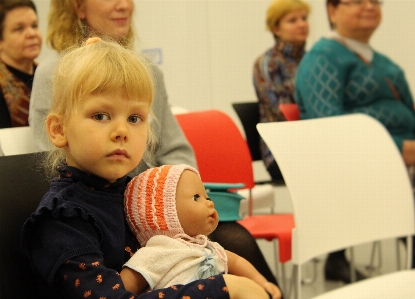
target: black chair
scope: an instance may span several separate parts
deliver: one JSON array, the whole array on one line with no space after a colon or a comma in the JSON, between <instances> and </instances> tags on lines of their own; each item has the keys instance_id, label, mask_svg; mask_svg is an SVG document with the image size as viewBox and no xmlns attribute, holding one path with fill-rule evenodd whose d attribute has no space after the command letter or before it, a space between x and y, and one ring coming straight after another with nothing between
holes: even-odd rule
<instances>
[{"instance_id":1,"label":"black chair","mask_svg":"<svg viewBox=\"0 0 415 299\"><path fill-rule=\"evenodd\" d=\"M37 280L32 274L29 263L25 256L20 252L20 232L25 221L36 208L42 197L46 193L49 188L49 182L39 163L43 158L42 153L29 154L8 156L0 156L0 269L0 298L40 298L36 293L35 288Z\"/></svg>"},{"instance_id":2,"label":"black chair","mask_svg":"<svg viewBox=\"0 0 415 299\"><path fill-rule=\"evenodd\" d=\"M232 103L233 108L237 114L242 124L244 130L251 155L253 161L257 161L262 160L262 157L260 149L260 136L256 128L256 126L259 122L260 119L259 106L258 102L243 102L239 103Z\"/></svg>"},{"instance_id":3,"label":"black chair","mask_svg":"<svg viewBox=\"0 0 415 299\"><path fill-rule=\"evenodd\" d=\"M232 103L233 108L237 114L242 124L245 134L248 145L253 161L262 161L262 156L260 148L260 136L255 126L260 122L259 102L241 102L239 103ZM280 185L285 184L282 178L281 180L275 180L254 182L257 184L264 184L271 183L275 185Z\"/></svg>"}]
</instances>

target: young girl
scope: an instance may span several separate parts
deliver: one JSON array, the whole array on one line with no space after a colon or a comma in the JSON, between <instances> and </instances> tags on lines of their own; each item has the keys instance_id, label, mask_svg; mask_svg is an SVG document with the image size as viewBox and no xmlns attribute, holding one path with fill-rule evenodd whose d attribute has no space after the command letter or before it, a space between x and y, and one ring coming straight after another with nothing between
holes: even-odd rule
<instances>
[{"instance_id":1,"label":"young girl","mask_svg":"<svg viewBox=\"0 0 415 299\"><path fill-rule=\"evenodd\" d=\"M148 66L140 56L116 43L103 41L98 38L91 38L86 44L63 55L54 74L52 104L46 123L47 132L51 141L58 149L51 156L51 166L58 171L58 176L52 180L50 189L42 199L37 209L26 222L22 231L22 251L28 256L41 279L37 285L41 290L40 298L135 298L135 294L127 291L121 278L124 274L122 267L139 247L137 242L126 224L123 203L123 195L129 179L126 174L135 168L141 159L147 145L148 133L148 116L153 97L153 84ZM260 286L250 280L230 275L217 275L214 280L204 280L207 289L197 290L197 283L162 290L167 298L216 298L223 299L268 298ZM140 298L159 298L159 292L144 293Z\"/></svg>"},{"instance_id":2,"label":"young girl","mask_svg":"<svg viewBox=\"0 0 415 299\"><path fill-rule=\"evenodd\" d=\"M197 170L187 165L166 165L149 169L131 180L126 189L124 202L127 221L131 229L142 247L125 265L141 275L141 284L133 286L135 292L141 292L148 284L152 290L190 282L222 273L229 272L233 274L247 277L255 281L275 298L281 298L281 293L276 285L268 281L245 259L225 249L216 242L212 242L206 237L217 227L219 220L218 214L206 192Z\"/></svg>"}]
</instances>

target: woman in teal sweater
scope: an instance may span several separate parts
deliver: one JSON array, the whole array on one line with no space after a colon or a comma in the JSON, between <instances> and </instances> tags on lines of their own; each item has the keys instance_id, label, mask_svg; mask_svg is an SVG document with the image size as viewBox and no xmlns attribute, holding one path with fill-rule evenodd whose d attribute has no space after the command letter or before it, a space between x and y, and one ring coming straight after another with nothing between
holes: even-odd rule
<instances>
[{"instance_id":1,"label":"woman in teal sweater","mask_svg":"<svg viewBox=\"0 0 415 299\"><path fill-rule=\"evenodd\" d=\"M303 58L300 64L296 79L295 99L299 106L301 119L305 119L332 116L353 113L364 113L370 115L378 120L386 127L400 150L407 165L415 165L415 116L413 99L402 69L387 57L372 49L369 44L370 38L380 23L381 19L381 0L327 0L327 7L330 24L333 30L328 37L321 38ZM349 281L350 271L343 250L329 255L325 268L326 279Z\"/></svg>"}]
</instances>

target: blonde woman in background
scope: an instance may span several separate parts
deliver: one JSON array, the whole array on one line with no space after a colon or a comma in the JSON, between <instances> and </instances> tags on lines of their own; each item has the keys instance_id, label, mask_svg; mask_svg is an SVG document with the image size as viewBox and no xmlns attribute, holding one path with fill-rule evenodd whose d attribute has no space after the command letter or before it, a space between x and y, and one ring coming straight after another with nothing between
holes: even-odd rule
<instances>
[{"instance_id":1,"label":"blonde woman in background","mask_svg":"<svg viewBox=\"0 0 415 299\"><path fill-rule=\"evenodd\" d=\"M259 103L260 113L260 122L268 122L285 121L285 118L280 111L279 106L280 103L294 103L294 81L299 63L305 52L305 44L309 32L308 15L310 12L310 7L308 3L298 0L274 0L269 6L266 17L266 27L273 35L275 42L274 46L261 55L255 62L253 72L253 82ZM274 180L282 179L281 173L276 163L274 158L265 143L261 140L261 150L264 163L269 173Z\"/></svg>"}]
</instances>

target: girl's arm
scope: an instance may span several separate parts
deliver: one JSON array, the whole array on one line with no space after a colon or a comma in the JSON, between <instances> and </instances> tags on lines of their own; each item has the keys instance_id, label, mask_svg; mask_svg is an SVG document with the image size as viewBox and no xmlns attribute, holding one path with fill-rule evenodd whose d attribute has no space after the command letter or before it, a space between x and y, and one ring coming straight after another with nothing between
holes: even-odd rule
<instances>
[{"instance_id":1,"label":"girl's arm","mask_svg":"<svg viewBox=\"0 0 415 299\"><path fill-rule=\"evenodd\" d=\"M229 273L235 275L248 278L255 282L262 287L269 293L272 295L272 299L281 299L281 292L278 287L274 284L266 280L264 276L263 276L256 270L254 266L245 259L238 255L232 252L226 250L227 255L228 259L228 267Z\"/></svg>"}]
</instances>

